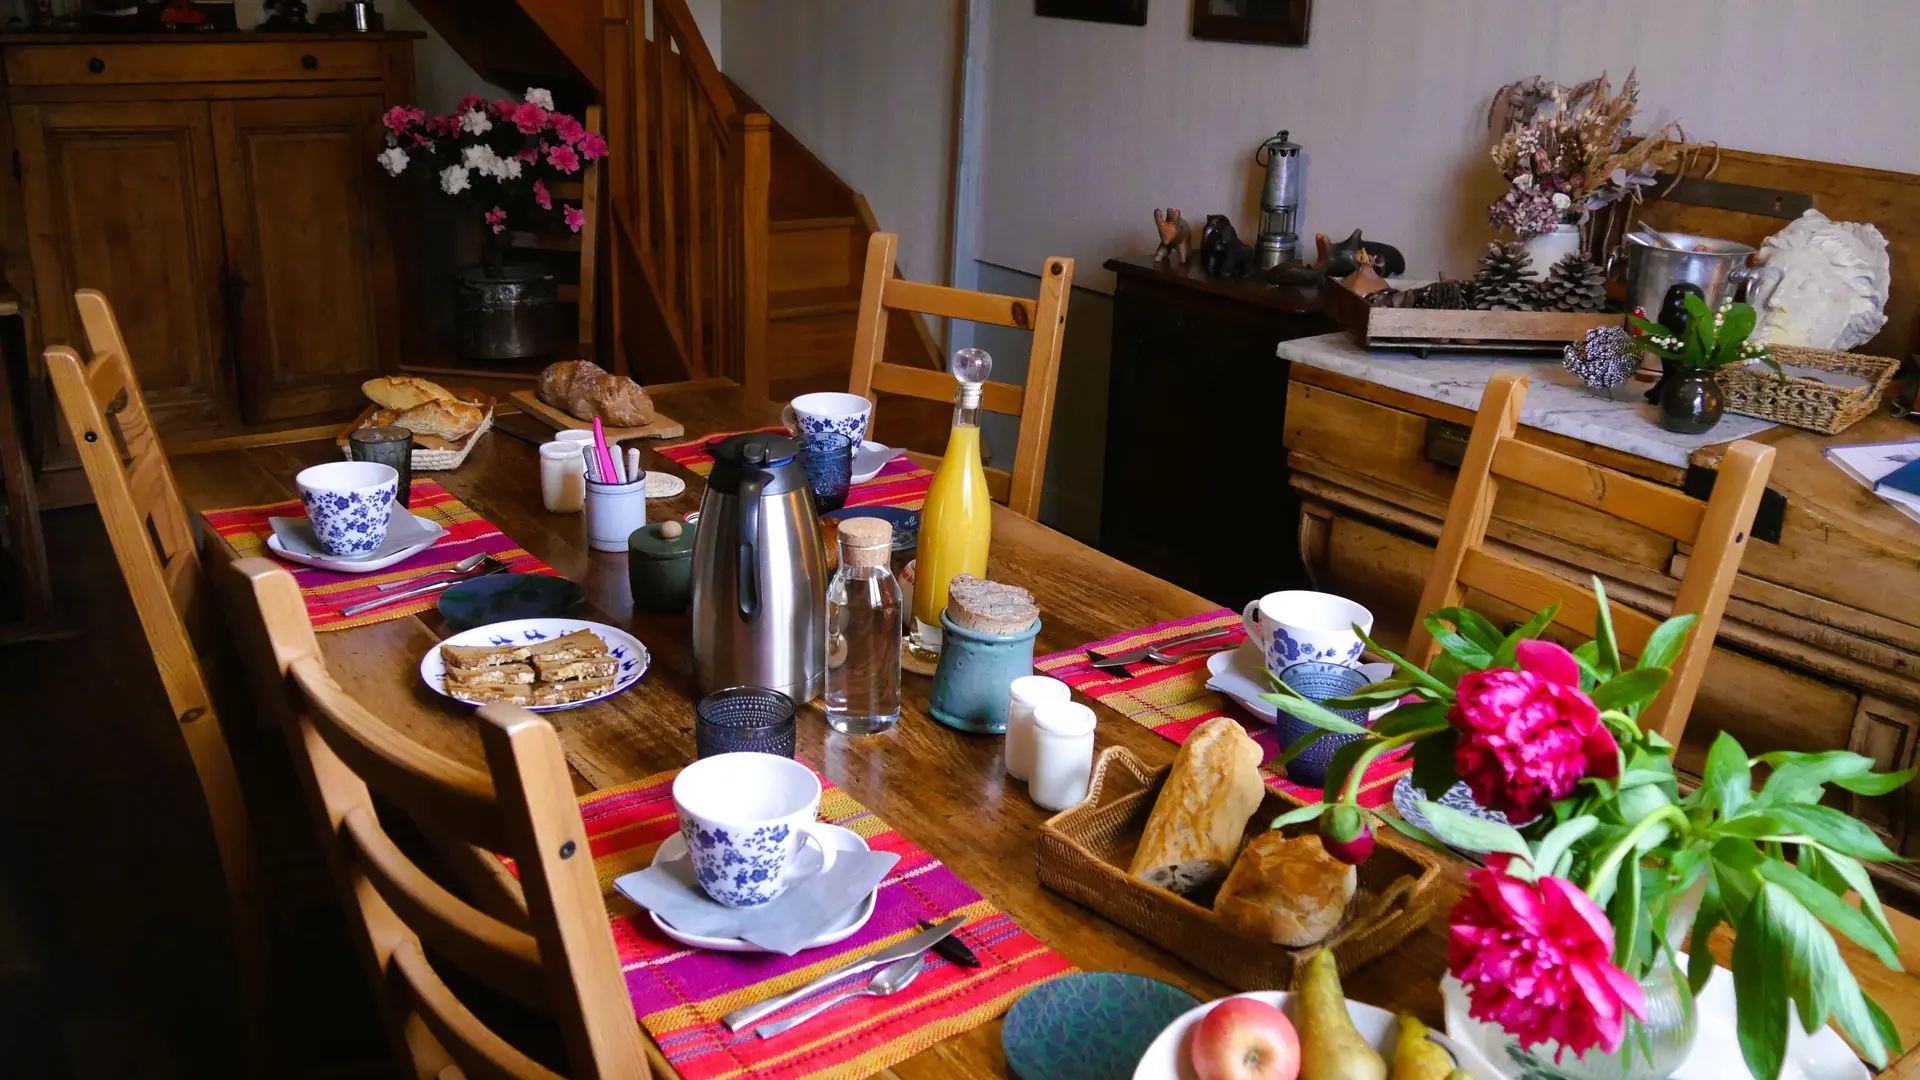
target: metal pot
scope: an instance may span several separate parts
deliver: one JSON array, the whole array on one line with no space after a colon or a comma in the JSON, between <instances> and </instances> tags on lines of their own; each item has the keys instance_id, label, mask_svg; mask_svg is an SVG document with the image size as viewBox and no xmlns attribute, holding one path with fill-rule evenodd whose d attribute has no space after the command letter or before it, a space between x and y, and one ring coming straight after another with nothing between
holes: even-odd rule
<instances>
[{"instance_id":1,"label":"metal pot","mask_svg":"<svg viewBox=\"0 0 1920 1080\"><path fill-rule=\"evenodd\" d=\"M1718 308L1723 302L1735 299L1740 287L1753 276L1748 262L1756 249L1742 243L1667 231L1664 235L1678 245L1678 249L1659 247L1631 233L1608 259L1607 273L1613 277L1624 260L1628 309L1644 309L1650 318L1656 317L1670 288L1677 282L1687 281L1699 287L1709 308Z\"/></svg>"},{"instance_id":2,"label":"metal pot","mask_svg":"<svg viewBox=\"0 0 1920 1080\"><path fill-rule=\"evenodd\" d=\"M492 266L475 264L455 272L454 349L461 357L479 360L502 360L549 355L557 351L559 318L556 276L543 266L523 264Z\"/></svg>"}]
</instances>

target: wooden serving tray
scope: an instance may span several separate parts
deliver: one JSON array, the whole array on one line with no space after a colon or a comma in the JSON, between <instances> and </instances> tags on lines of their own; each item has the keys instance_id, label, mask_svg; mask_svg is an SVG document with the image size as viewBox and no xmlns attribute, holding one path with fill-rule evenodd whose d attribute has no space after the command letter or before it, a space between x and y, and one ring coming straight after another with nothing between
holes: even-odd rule
<instances>
[{"instance_id":1,"label":"wooden serving tray","mask_svg":"<svg viewBox=\"0 0 1920 1080\"><path fill-rule=\"evenodd\" d=\"M1036 866L1041 883L1173 952L1239 990L1290 988L1296 966L1323 946L1333 951L1344 974L1392 950L1429 920L1435 908L1442 856L1380 829L1372 858L1358 868L1358 887L1341 924L1319 945L1291 948L1241 936L1204 905L1212 896L1185 897L1131 877L1126 871L1170 766L1151 771L1126 747L1108 747L1095 764L1086 801L1042 823ZM1270 821L1300 804L1269 788L1247 827L1248 839L1267 830ZM1284 830L1291 835L1314 828L1311 822Z\"/></svg>"},{"instance_id":2,"label":"wooden serving tray","mask_svg":"<svg viewBox=\"0 0 1920 1080\"><path fill-rule=\"evenodd\" d=\"M530 415L538 418L558 429L591 429L593 422L580 420L541 401L532 389L514 390L508 395L515 404ZM677 438L685 434L684 424L657 412L653 423L635 427L603 426L604 436L611 441L621 441L639 438Z\"/></svg>"},{"instance_id":3,"label":"wooden serving tray","mask_svg":"<svg viewBox=\"0 0 1920 1080\"><path fill-rule=\"evenodd\" d=\"M1512 351L1559 350L1563 345L1583 339L1588 330L1622 322L1619 312L1583 313L1447 310L1373 307L1338 280L1330 279L1323 283L1321 297L1324 311L1352 335L1363 347L1412 350L1423 355L1429 350Z\"/></svg>"},{"instance_id":4,"label":"wooden serving tray","mask_svg":"<svg viewBox=\"0 0 1920 1080\"><path fill-rule=\"evenodd\" d=\"M449 440L439 436L415 433L411 466L416 471L441 471L458 467L479 439L491 428L496 400L471 388L449 389L456 399L481 406L484 413L482 423L461 440ZM352 432L366 425L371 415L381 407L371 401L366 409L339 432L336 442L344 456L348 451L348 438Z\"/></svg>"}]
</instances>

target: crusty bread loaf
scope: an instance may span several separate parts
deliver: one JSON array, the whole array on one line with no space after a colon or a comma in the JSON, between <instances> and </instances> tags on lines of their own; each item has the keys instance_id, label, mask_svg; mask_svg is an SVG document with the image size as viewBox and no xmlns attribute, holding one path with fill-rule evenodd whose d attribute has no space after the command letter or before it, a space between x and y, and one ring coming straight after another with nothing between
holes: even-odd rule
<instances>
[{"instance_id":1,"label":"crusty bread loaf","mask_svg":"<svg viewBox=\"0 0 1920 1080\"><path fill-rule=\"evenodd\" d=\"M485 409L470 403L449 399L430 401L403 411L392 422L417 434L437 436L452 441L463 439L477 429L485 418Z\"/></svg>"},{"instance_id":2,"label":"crusty bread loaf","mask_svg":"<svg viewBox=\"0 0 1920 1080\"><path fill-rule=\"evenodd\" d=\"M535 392L541 401L581 420L601 419L607 424L619 427L637 427L652 423L657 416L650 398L639 384L627 377L611 374L590 361L567 361L550 365L542 371Z\"/></svg>"},{"instance_id":3,"label":"crusty bread loaf","mask_svg":"<svg viewBox=\"0 0 1920 1080\"><path fill-rule=\"evenodd\" d=\"M1020 587L979 578L966 574L955 575L950 583L947 616L955 625L982 633L1000 635L1017 634L1027 632L1039 617L1039 609L1030 592Z\"/></svg>"},{"instance_id":4,"label":"crusty bread loaf","mask_svg":"<svg viewBox=\"0 0 1920 1080\"><path fill-rule=\"evenodd\" d=\"M1215 901L1213 910L1232 928L1251 939L1299 948L1321 942L1338 927L1357 886L1357 869L1330 856L1317 834L1289 839L1276 830L1254 838L1236 860Z\"/></svg>"},{"instance_id":5,"label":"crusty bread loaf","mask_svg":"<svg viewBox=\"0 0 1920 1080\"><path fill-rule=\"evenodd\" d=\"M1264 786L1258 771L1263 754L1259 746L1233 719L1221 716L1200 725L1188 736L1154 805L1129 870L1130 875L1182 894L1216 883L1227 875L1241 844L1247 823L1263 798Z\"/></svg>"},{"instance_id":6,"label":"crusty bread loaf","mask_svg":"<svg viewBox=\"0 0 1920 1080\"><path fill-rule=\"evenodd\" d=\"M362 384L363 394L382 407L402 412L436 400L453 401L455 396L435 382L411 376L394 376L368 380Z\"/></svg>"}]
</instances>

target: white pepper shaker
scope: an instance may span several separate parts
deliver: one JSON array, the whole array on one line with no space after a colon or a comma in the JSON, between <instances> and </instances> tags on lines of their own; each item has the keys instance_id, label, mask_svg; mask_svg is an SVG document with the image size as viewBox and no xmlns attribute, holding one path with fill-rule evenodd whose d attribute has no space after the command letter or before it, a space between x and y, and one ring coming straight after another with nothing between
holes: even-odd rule
<instances>
[{"instance_id":1,"label":"white pepper shaker","mask_svg":"<svg viewBox=\"0 0 1920 1080\"><path fill-rule=\"evenodd\" d=\"M1042 808L1058 811L1077 805L1086 798L1092 767L1096 718L1090 707L1071 701L1041 703L1034 710L1033 725L1035 750L1029 784L1030 797Z\"/></svg>"},{"instance_id":2,"label":"white pepper shaker","mask_svg":"<svg viewBox=\"0 0 1920 1080\"><path fill-rule=\"evenodd\" d=\"M1033 767L1035 740L1033 721L1035 707L1046 702L1066 702L1071 700L1071 690L1065 683L1047 676L1029 675L1014 679L1010 685L1010 700L1004 748L1004 763L1007 774L1017 780L1028 780Z\"/></svg>"}]
</instances>

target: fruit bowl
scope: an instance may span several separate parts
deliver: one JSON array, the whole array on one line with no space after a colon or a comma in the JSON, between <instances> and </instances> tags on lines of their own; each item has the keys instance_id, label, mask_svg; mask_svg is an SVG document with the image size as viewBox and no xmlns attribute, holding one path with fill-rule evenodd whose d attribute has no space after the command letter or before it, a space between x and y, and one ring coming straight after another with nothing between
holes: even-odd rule
<instances>
[{"instance_id":1,"label":"fruit bowl","mask_svg":"<svg viewBox=\"0 0 1920 1080\"><path fill-rule=\"evenodd\" d=\"M1149 1046L1135 1070L1132 1080L1197 1080L1190 1062L1190 1038L1192 1030L1206 1014L1231 998L1223 998L1196 1007L1181 1015L1162 1031ZM1394 1015L1384 1009L1346 999L1348 1014L1358 1034L1390 1061L1398 1023ZM1280 1008L1298 1028L1300 1024L1290 993L1282 991L1256 991L1234 996L1257 1000Z\"/></svg>"}]
</instances>

